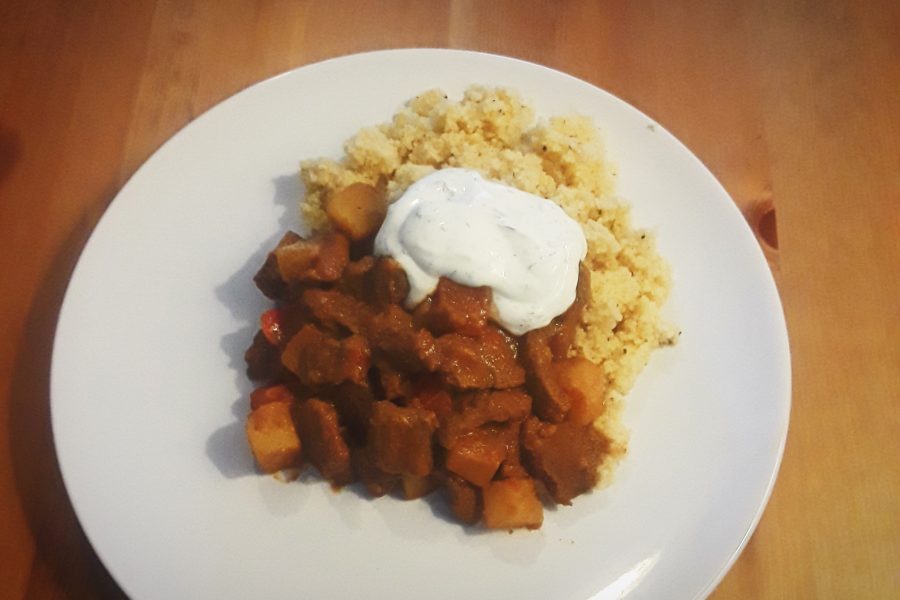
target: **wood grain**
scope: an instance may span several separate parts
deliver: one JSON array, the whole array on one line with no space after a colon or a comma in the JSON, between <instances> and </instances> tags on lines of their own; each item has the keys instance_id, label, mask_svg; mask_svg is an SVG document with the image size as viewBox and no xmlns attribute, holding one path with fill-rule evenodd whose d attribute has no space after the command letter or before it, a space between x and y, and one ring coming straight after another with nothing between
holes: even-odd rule
<instances>
[{"instance_id":1,"label":"wood grain","mask_svg":"<svg viewBox=\"0 0 900 600\"><path fill-rule=\"evenodd\" d=\"M454 47L502 53L564 70L613 92L659 121L689 146L719 178L754 225L768 223L766 252L781 292L791 340L794 384L791 428L780 478L756 534L713 596L717 598L900 598L900 197L900 4L894 1L628 2L451 1L444 2L308 1L304 2L48 0L0 2L0 273L0 331L0 596L12 598L110 598L122 595L91 550L67 499L54 455L49 422L48 379L54 325L69 276L90 231L120 186L159 145L204 110L255 81L316 60L363 50L415 46Z\"/></svg>"}]
</instances>

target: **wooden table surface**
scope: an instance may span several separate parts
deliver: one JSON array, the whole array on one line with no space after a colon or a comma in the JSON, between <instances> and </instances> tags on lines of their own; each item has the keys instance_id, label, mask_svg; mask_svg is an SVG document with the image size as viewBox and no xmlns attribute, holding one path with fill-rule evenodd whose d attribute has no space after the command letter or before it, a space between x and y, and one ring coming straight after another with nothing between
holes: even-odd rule
<instances>
[{"instance_id":1,"label":"wooden table surface","mask_svg":"<svg viewBox=\"0 0 900 600\"><path fill-rule=\"evenodd\" d=\"M709 165L761 234L784 304L792 349L793 401L789 439L778 483L755 536L715 593L714 598L900 598L900 14L900 2L774 1L525 2L507 1L303 2L52 0L0 1L0 324L0 596L14 598L101 598L122 596L80 531L59 476L49 423L48 373L56 318L72 268L94 225L123 183L158 146L196 116L236 91L271 75L329 57L372 49L418 46L463 48L506 54L558 68L607 89L657 119Z\"/></svg>"}]
</instances>

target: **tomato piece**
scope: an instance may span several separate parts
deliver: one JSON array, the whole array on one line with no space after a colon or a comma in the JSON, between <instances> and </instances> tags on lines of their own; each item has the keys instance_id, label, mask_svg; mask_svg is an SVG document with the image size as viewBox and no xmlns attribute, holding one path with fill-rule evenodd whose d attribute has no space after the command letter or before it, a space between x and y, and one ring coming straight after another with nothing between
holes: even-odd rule
<instances>
[{"instance_id":1,"label":"tomato piece","mask_svg":"<svg viewBox=\"0 0 900 600\"><path fill-rule=\"evenodd\" d=\"M295 397L291 391L284 385L278 384L258 388L251 393L250 398L251 409L254 410L260 406L266 404L278 402L285 403L291 403L295 401Z\"/></svg>"},{"instance_id":2,"label":"tomato piece","mask_svg":"<svg viewBox=\"0 0 900 600\"><path fill-rule=\"evenodd\" d=\"M282 329L281 325L282 319L282 311L277 308L273 308L262 313L260 319L260 327L267 340L274 345L279 346L282 340Z\"/></svg>"}]
</instances>

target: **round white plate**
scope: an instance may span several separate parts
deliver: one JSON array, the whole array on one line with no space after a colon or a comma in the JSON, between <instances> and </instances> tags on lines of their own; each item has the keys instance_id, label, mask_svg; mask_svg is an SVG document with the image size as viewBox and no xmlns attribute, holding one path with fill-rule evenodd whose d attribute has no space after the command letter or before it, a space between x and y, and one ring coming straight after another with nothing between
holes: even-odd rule
<instances>
[{"instance_id":1,"label":"round white plate","mask_svg":"<svg viewBox=\"0 0 900 600\"><path fill-rule=\"evenodd\" d=\"M304 67L249 88L216 106L173 137L136 172L106 212L80 258L62 309L55 342L52 373L52 425L67 490L84 529L105 565L129 595L136 598L621 598L697 598L709 593L737 556L761 515L776 475L786 435L790 400L789 350L780 303L763 255L726 191L686 148L648 117L600 89L556 71L504 57L448 50L399 50L348 56ZM447 519L439 502L361 499L352 489L338 494L316 479L286 485L255 472L243 431L250 385L244 378L242 355L265 303L250 279L284 229L297 227L298 163L301 159L341 155L343 142L361 127L386 121L408 98L436 86L457 97L472 83L513 87L535 106L539 116L579 112L594 117L620 170L619 191L633 204L636 224L657 230L661 252L673 264L675 283L668 310L684 333L676 347L657 351L628 398L626 421L632 432L630 451L613 485L546 514L542 530L507 533L470 532Z\"/></svg>"}]
</instances>

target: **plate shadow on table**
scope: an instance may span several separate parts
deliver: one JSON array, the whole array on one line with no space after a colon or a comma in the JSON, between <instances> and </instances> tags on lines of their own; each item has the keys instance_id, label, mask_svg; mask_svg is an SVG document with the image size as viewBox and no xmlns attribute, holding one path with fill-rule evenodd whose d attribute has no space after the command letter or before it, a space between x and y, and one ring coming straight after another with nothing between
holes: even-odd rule
<instances>
[{"instance_id":1,"label":"plate shadow on table","mask_svg":"<svg viewBox=\"0 0 900 600\"><path fill-rule=\"evenodd\" d=\"M80 254L99 215L88 212L65 239L38 288L26 319L11 378L9 419L10 447L15 483L26 519L37 547L30 580L26 584L26 596L54 597L60 593L70 598L127 598L101 563L82 530L66 493L54 447L50 416L50 385L51 353L59 312L68 282Z\"/></svg>"}]
</instances>

